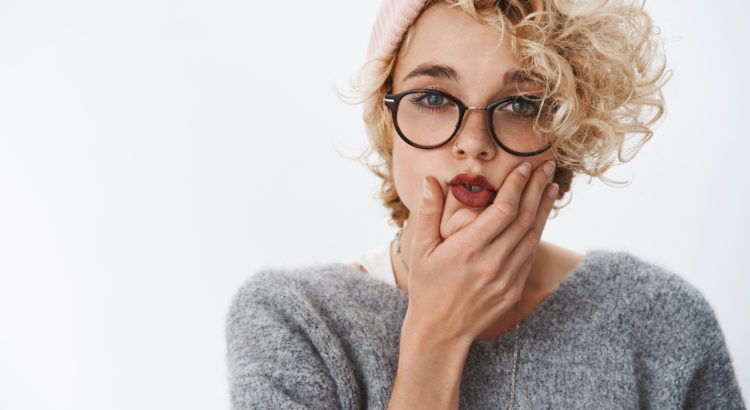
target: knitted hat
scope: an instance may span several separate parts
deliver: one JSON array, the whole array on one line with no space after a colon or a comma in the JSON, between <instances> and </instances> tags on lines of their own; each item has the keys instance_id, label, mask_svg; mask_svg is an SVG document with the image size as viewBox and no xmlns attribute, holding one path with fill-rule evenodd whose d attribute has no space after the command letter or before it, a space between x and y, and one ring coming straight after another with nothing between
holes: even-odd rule
<instances>
[{"instance_id":1,"label":"knitted hat","mask_svg":"<svg viewBox=\"0 0 750 410\"><path fill-rule=\"evenodd\" d=\"M399 46L406 32L419 15L427 0L383 0L372 29L370 39L367 56L367 61L384 58L392 54Z\"/></svg>"}]
</instances>

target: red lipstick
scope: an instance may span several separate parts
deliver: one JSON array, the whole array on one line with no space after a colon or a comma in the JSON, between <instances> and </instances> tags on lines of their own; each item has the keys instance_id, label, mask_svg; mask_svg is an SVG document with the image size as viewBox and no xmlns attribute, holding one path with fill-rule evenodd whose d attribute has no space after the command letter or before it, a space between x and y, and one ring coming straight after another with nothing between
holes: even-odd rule
<instances>
[{"instance_id":1,"label":"red lipstick","mask_svg":"<svg viewBox=\"0 0 750 410\"><path fill-rule=\"evenodd\" d=\"M485 207L492 203L497 193L487 179L480 175L459 174L449 182L450 189L454 197L465 206L478 208Z\"/></svg>"}]
</instances>

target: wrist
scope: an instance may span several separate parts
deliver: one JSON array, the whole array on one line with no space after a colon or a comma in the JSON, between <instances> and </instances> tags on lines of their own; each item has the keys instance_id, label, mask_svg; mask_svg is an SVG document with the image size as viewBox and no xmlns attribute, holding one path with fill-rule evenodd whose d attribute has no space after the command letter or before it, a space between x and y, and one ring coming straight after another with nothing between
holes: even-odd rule
<instances>
[{"instance_id":1,"label":"wrist","mask_svg":"<svg viewBox=\"0 0 750 410\"><path fill-rule=\"evenodd\" d=\"M402 324L401 333L401 341L402 347L409 347L413 346L426 352L447 350L452 351L468 351L475 338L452 330L443 323L427 323L423 320L419 320L419 315L414 313L411 309L407 309L406 315ZM409 346L402 346L406 343Z\"/></svg>"},{"instance_id":2,"label":"wrist","mask_svg":"<svg viewBox=\"0 0 750 410\"><path fill-rule=\"evenodd\" d=\"M412 327L405 323L402 330L397 374L389 408L393 409L427 407L437 409L443 409L456 408L459 396L461 376L470 345L459 339L442 337L438 334L432 335Z\"/></svg>"},{"instance_id":3,"label":"wrist","mask_svg":"<svg viewBox=\"0 0 750 410\"><path fill-rule=\"evenodd\" d=\"M416 326L405 320L402 328L400 346L399 365L413 366L418 368L437 372L445 377L460 377L472 341L464 337L447 334L436 329L432 329Z\"/></svg>"}]
</instances>

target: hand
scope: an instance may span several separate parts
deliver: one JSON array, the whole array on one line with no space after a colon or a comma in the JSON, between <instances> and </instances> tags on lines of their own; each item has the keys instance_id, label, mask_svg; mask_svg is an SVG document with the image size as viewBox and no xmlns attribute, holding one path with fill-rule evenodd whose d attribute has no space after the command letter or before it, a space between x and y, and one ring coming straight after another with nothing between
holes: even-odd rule
<instances>
[{"instance_id":1,"label":"hand","mask_svg":"<svg viewBox=\"0 0 750 410\"><path fill-rule=\"evenodd\" d=\"M557 185L549 183L553 177L545 174L541 165L532 174L529 163L523 163L507 176L494 201L475 220L444 240L440 237L440 224L444 201L439 183L431 176L424 180L425 194L416 219L415 231L411 247L411 267L408 281L409 305L404 324L405 329L445 340L458 340L470 344L477 336L517 303L534 260L534 253L557 195Z\"/></svg>"}]
</instances>

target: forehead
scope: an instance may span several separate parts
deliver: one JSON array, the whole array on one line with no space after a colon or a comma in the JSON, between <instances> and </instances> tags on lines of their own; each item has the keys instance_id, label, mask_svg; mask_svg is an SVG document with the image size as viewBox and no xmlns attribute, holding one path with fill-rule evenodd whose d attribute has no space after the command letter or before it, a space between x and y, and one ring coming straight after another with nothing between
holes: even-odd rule
<instances>
[{"instance_id":1,"label":"forehead","mask_svg":"<svg viewBox=\"0 0 750 410\"><path fill-rule=\"evenodd\" d=\"M517 70L510 46L510 35L503 36L499 30L475 19L460 9L442 4L437 4L424 12L417 20L411 30L409 40L400 51L393 74L395 90L401 86L417 86L426 81L453 83L463 89L498 89L506 86L504 77ZM456 75L424 75L414 76L413 72L423 66L440 66L452 68Z\"/></svg>"}]
</instances>

